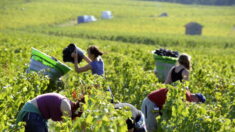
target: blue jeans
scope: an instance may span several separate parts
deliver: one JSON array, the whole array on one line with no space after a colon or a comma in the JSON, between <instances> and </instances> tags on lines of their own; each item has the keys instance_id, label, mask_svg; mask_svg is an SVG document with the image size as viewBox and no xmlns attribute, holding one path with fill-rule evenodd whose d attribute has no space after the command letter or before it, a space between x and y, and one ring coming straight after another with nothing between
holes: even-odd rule
<instances>
[{"instance_id":1,"label":"blue jeans","mask_svg":"<svg viewBox=\"0 0 235 132\"><path fill-rule=\"evenodd\" d=\"M48 132L47 121L48 120L46 120L40 115L36 113L29 112L24 116L23 121L27 122L26 123L25 130L25 132Z\"/></svg>"}]
</instances>

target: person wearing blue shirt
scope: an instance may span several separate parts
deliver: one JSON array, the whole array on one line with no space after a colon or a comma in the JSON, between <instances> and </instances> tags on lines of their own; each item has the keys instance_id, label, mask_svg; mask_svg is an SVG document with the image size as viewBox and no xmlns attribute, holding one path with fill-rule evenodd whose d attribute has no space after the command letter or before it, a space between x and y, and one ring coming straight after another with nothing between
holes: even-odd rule
<instances>
[{"instance_id":1,"label":"person wearing blue shirt","mask_svg":"<svg viewBox=\"0 0 235 132\"><path fill-rule=\"evenodd\" d=\"M91 46L87 49L88 57L84 55L84 54L80 48L76 47L75 51L73 52L71 56L74 58L74 64L76 72L79 73L84 72L90 70L91 70L93 75L94 74L104 77L104 63L101 57L104 54L95 46ZM82 57L88 64L82 67L79 67L78 64L78 57ZM110 87L109 87L105 90L110 93L111 99L111 100L109 101L114 102L114 98ZM95 85L98 86L99 88L99 85Z\"/></svg>"},{"instance_id":2,"label":"person wearing blue shirt","mask_svg":"<svg viewBox=\"0 0 235 132\"><path fill-rule=\"evenodd\" d=\"M92 71L92 74L102 75L101 76L104 74L104 63L101 57L104 54L95 46L91 46L87 49L88 57L84 55L81 51L77 50L74 51L71 56L74 58L74 64L76 72L79 73L84 72L90 70ZM79 67L78 64L78 54L83 56L83 58L88 64L82 67Z\"/></svg>"}]
</instances>

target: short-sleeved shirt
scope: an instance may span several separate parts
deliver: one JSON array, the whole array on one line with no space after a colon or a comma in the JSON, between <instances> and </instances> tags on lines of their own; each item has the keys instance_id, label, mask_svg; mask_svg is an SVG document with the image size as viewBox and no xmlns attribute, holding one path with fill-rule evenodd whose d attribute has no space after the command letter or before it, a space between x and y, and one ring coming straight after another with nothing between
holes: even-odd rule
<instances>
[{"instance_id":1,"label":"short-sleeved shirt","mask_svg":"<svg viewBox=\"0 0 235 132\"><path fill-rule=\"evenodd\" d=\"M151 101L157 105L161 110L166 101L168 89L164 88L162 88L157 90L156 90L149 94L148 97ZM191 93L188 91L186 91L186 100L190 102L192 102Z\"/></svg>"},{"instance_id":2,"label":"short-sleeved shirt","mask_svg":"<svg viewBox=\"0 0 235 132\"><path fill-rule=\"evenodd\" d=\"M168 89L164 88L162 88L157 90L156 90L152 92L148 95L148 98L153 102L161 109L163 108L161 107L165 104L167 96Z\"/></svg>"},{"instance_id":3,"label":"short-sleeved shirt","mask_svg":"<svg viewBox=\"0 0 235 132\"><path fill-rule=\"evenodd\" d=\"M92 68L91 67L92 73L92 74L103 75L104 73L104 64L101 58L99 61L92 61L90 64Z\"/></svg>"},{"instance_id":4,"label":"short-sleeved shirt","mask_svg":"<svg viewBox=\"0 0 235 132\"><path fill-rule=\"evenodd\" d=\"M64 96L56 93L49 93L41 95L40 95L36 97L37 103L38 104L38 108L40 111L43 117L48 120L48 119L52 119L54 121L61 121L62 119L62 112L60 108L61 107L61 103L63 99L68 99Z\"/></svg>"}]
</instances>

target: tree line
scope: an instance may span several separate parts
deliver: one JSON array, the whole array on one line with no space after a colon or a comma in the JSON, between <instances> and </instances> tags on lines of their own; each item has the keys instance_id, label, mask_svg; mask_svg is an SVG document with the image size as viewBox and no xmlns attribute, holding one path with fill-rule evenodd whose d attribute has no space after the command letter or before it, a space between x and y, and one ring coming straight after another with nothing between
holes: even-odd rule
<instances>
[{"instance_id":1,"label":"tree line","mask_svg":"<svg viewBox=\"0 0 235 132\"><path fill-rule=\"evenodd\" d=\"M195 4L210 5L235 5L235 0L149 0L151 1L155 1L170 2L178 3L187 4Z\"/></svg>"}]
</instances>

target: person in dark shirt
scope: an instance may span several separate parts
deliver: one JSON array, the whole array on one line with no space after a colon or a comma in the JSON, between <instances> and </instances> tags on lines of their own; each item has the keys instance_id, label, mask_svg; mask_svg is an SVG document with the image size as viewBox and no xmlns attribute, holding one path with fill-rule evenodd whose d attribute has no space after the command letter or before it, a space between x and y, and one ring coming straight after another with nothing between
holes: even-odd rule
<instances>
[{"instance_id":1,"label":"person in dark shirt","mask_svg":"<svg viewBox=\"0 0 235 132\"><path fill-rule=\"evenodd\" d=\"M158 111L162 109L164 104L165 104L167 96L168 90L169 89L163 88L156 90L152 92L143 100L142 107L141 111L144 113L146 124L148 132L155 132L157 125L155 117L159 115L159 112L155 112L153 111ZM203 95L199 93L195 94L191 94L190 91L186 91L186 100L190 102L200 102L204 103L206 100L206 99Z\"/></svg>"},{"instance_id":2,"label":"person in dark shirt","mask_svg":"<svg viewBox=\"0 0 235 132\"><path fill-rule=\"evenodd\" d=\"M177 81L188 80L189 78L189 71L191 66L190 62L191 58L189 55L185 54L181 54L178 59L178 61L179 65L173 66L168 73L167 77L164 83L166 84L170 84Z\"/></svg>"}]
</instances>

